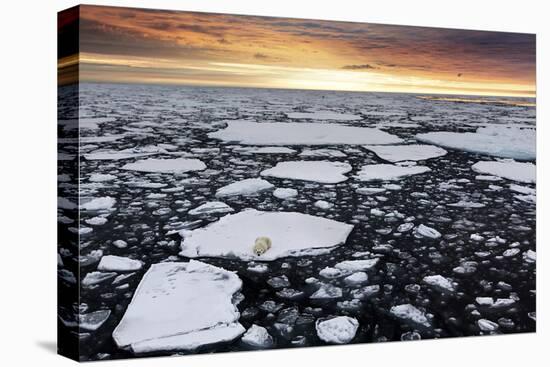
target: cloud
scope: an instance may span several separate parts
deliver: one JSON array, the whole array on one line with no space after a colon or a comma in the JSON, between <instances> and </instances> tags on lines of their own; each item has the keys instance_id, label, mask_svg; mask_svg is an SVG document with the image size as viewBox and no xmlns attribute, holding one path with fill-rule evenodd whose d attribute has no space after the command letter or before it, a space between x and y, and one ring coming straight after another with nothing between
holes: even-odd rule
<instances>
[{"instance_id":1,"label":"cloud","mask_svg":"<svg viewBox=\"0 0 550 367\"><path fill-rule=\"evenodd\" d=\"M346 65L342 67L342 69L347 70L366 70L379 69L379 67L374 66L370 64L354 64L350 65Z\"/></svg>"}]
</instances>

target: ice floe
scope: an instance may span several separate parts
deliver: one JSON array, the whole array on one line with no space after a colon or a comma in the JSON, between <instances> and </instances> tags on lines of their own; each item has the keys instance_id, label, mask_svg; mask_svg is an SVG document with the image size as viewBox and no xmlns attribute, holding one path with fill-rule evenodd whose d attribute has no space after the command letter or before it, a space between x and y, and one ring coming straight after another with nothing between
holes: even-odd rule
<instances>
[{"instance_id":1,"label":"ice floe","mask_svg":"<svg viewBox=\"0 0 550 367\"><path fill-rule=\"evenodd\" d=\"M378 257L373 259L357 260L350 260L344 261L337 263L334 267L338 269L350 272L366 271L372 269L376 266L379 261Z\"/></svg>"},{"instance_id":2,"label":"ice floe","mask_svg":"<svg viewBox=\"0 0 550 367\"><path fill-rule=\"evenodd\" d=\"M345 344L350 342L354 338L360 323L354 318L346 316L339 316L334 318L326 320L317 320L315 325L318 337L322 340L328 343L341 344Z\"/></svg>"},{"instance_id":3,"label":"ice floe","mask_svg":"<svg viewBox=\"0 0 550 367\"><path fill-rule=\"evenodd\" d=\"M205 227L192 230L185 237L181 245L181 255L194 258L199 257L218 257L239 258L243 260L251 260L270 261L281 257L309 255L324 253L345 242L353 227L354 226L332 220L295 212L266 212L250 209L234 214L226 215L219 220ZM263 236L270 238L273 246L261 256L254 254L253 249L256 239Z\"/></svg>"},{"instance_id":4,"label":"ice floe","mask_svg":"<svg viewBox=\"0 0 550 367\"><path fill-rule=\"evenodd\" d=\"M314 112L292 112L286 114L288 118L295 119L304 119L327 120L348 121L357 120L361 120L362 118L361 116L347 113L341 113L330 111L316 111Z\"/></svg>"},{"instance_id":5,"label":"ice floe","mask_svg":"<svg viewBox=\"0 0 550 367\"><path fill-rule=\"evenodd\" d=\"M241 341L245 344L255 348L270 348L273 344L273 338L264 327L253 324L246 332L242 337Z\"/></svg>"},{"instance_id":6,"label":"ice floe","mask_svg":"<svg viewBox=\"0 0 550 367\"><path fill-rule=\"evenodd\" d=\"M479 127L475 133L469 132L460 133L456 132L431 132L416 135L416 139L423 142L439 145L444 147L506 158L512 158L524 160L536 160L536 134L535 129L525 128L518 128L494 125L493 126Z\"/></svg>"},{"instance_id":7,"label":"ice floe","mask_svg":"<svg viewBox=\"0 0 550 367\"><path fill-rule=\"evenodd\" d=\"M278 188L274 190L273 195L278 198L283 200L292 198L293 197L297 196L298 192L296 189L290 188Z\"/></svg>"},{"instance_id":8,"label":"ice floe","mask_svg":"<svg viewBox=\"0 0 550 367\"><path fill-rule=\"evenodd\" d=\"M104 197L94 198L81 204L80 207L81 209L91 211L104 210L111 209L116 203L116 199L108 196Z\"/></svg>"},{"instance_id":9,"label":"ice floe","mask_svg":"<svg viewBox=\"0 0 550 367\"><path fill-rule=\"evenodd\" d=\"M441 237L441 233L435 229L427 226L423 224L420 224L420 225L416 227L414 231L415 235L422 237L430 238L433 239L437 239Z\"/></svg>"},{"instance_id":10,"label":"ice floe","mask_svg":"<svg viewBox=\"0 0 550 367\"><path fill-rule=\"evenodd\" d=\"M226 213L234 211L230 206L222 202L216 201L212 201L214 202L210 202L200 205L200 206L190 210L187 214L194 215L199 215L219 213Z\"/></svg>"},{"instance_id":11,"label":"ice floe","mask_svg":"<svg viewBox=\"0 0 550 367\"><path fill-rule=\"evenodd\" d=\"M369 165L364 165L355 177L357 179L361 181L384 180L398 180L413 175L420 174L431 171L430 167L422 166L400 166L389 164L373 164Z\"/></svg>"},{"instance_id":12,"label":"ice floe","mask_svg":"<svg viewBox=\"0 0 550 367\"><path fill-rule=\"evenodd\" d=\"M242 282L235 273L201 262L192 260L187 263L161 263L152 265L142 279L127 310L113 333L113 338L118 347L131 349L135 353L143 353L156 351L183 350L192 350L204 345L233 340L246 331L238 321L239 313L232 301L233 295L241 288Z\"/></svg>"},{"instance_id":13,"label":"ice floe","mask_svg":"<svg viewBox=\"0 0 550 367\"><path fill-rule=\"evenodd\" d=\"M416 161L439 157L447 154L447 151L441 148L431 145L410 144L412 145L370 145L364 146L364 148L373 152L382 159L393 163L403 161Z\"/></svg>"},{"instance_id":14,"label":"ice floe","mask_svg":"<svg viewBox=\"0 0 550 367\"><path fill-rule=\"evenodd\" d=\"M249 145L347 145L392 144L400 143L403 139L375 128L356 127L336 124L318 123L284 123L280 122L268 123L260 123L242 120L228 121L228 126L224 129L208 134L209 137L219 139L228 142L236 142Z\"/></svg>"},{"instance_id":15,"label":"ice floe","mask_svg":"<svg viewBox=\"0 0 550 367\"><path fill-rule=\"evenodd\" d=\"M304 149L299 155L299 156L304 157L321 157L338 158L342 158L347 156L346 154L339 150L331 149Z\"/></svg>"},{"instance_id":16,"label":"ice floe","mask_svg":"<svg viewBox=\"0 0 550 367\"><path fill-rule=\"evenodd\" d=\"M161 173L183 173L191 171L200 171L206 169L206 165L201 160L197 159L178 158L172 159L161 159L149 158L151 159L140 160L124 165L121 169L140 172Z\"/></svg>"},{"instance_id":17,"label":"ice floe","mask_svg":"<svg viewBox=\"0 0 550 367\"><path fill-rule=\"evenodd\" d=\"M293 179L297 180L310 181L329 184L343 182L349 178L343 174L350 172L352 168L348 163L324 161L289 161L285 162L280 162L274 167L261 172L262 176Z\"/></svg>"},{"instance_id":18,"label":"ice floe","mask_svg":"<svg viewBox=\"0 0 550 367\"><path fill-rule=\"evenodd\" d=\"M140 269L144 265L141 261L119 256L111 255L107 255L102 257L100 261L98 266L98 270L103 271L119 271L123 272L128 271L135 271Z\"/></svg>"},{"instance_id":19,"label":"ice floe","mask_svg":"<svg viewBox=\"0 0 550 367\"><path fill-rule=\"evenodd\" d=\"M411 322L411 323L430 328L431 324L424 313L414 306L410 304L402 304L391 307L390 312L393 315L397 318L405 322Z\"/></svg>"},{"instance_id":20,"label":"ice floe","mask_svg":"<svg viewBox=\"0 0 550 367\"><path fill-rule=\"evenodd\" d=\"M504 178L515 181L527 183L536 183L536 165L528 162L518 162L511 160L506 160L504 161L480 161L474 164L472 168L475 172L488 174Z\"/></svg>"},{"instance_id":21,"label":"ice floe","mask_svg":"<svg viewBox=\"0 0 550 367\"><path fill-rule=\"evenodd\" d=\"M427 276L423 278L423 282L441 291L451 292L451 293L455 291L455 286L451 280L440 275L433 275L431 276Z\"/></svg>"},{"instance_id":22,"label":"ice floe","mask_svg":"<svg viewBox=\"0 0 550 367\"><path fill-rule=\"evenodd\" d=\"M268 181L258 178L250 178L235 182L225 186L217 190L215 196L218 197L223 197L241 195L251 195L267 190L271 189L275 186Z\"/></svg>"}]
</instances>

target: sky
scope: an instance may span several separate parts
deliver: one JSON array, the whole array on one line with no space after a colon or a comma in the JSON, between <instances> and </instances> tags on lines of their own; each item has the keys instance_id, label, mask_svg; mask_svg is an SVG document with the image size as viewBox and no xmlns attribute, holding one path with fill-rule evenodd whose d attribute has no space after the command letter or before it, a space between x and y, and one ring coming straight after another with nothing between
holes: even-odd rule
<instances>
[{"instance_id":1,"label":"sky","mask_svg":"<svg viewBox=\"0 0 550 367\"><path fill-rule=\"evenodd\" d=\"M92 6L80 6L80 40L78 52L60 55L58 62L61 67L78 61L80 82L144 83L190 85L364 91L535 97L536 66L535 34L478 31L282 18Z\"/></svg>"}]
</instances>

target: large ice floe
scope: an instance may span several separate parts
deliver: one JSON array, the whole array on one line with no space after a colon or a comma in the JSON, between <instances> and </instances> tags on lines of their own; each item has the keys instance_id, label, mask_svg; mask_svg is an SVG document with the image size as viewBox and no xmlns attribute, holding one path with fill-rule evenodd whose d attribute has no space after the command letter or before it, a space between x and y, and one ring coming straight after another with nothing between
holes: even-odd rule
<instances>
[{"instance_id":1,"label":"large ice floe","mask_svg":"<svg viewBox=\"0 0 550 367\"><path fill-rule=\"evenodd\" d=\"M398 180L408 176L425 173L431 171L430 167L422 166L400 166L389 164L373 164L369 165L364 165L355 177L356 179L361 181L384 180Z\"/></svg>"},{"instance_id":2,"label":"large ice floe","mask_svg":"<svg viewBox=\"0 0 550 367\"><path fill-rule=\"evenodd\" d=\"M372 151L378 156L383 159L390 162L411 161L427 160L427 159L439 157L447 154L447 151L441 148L431 145L410 144L412 145L372 145L364 146L365 149Z\"/></svg>"},{"instance_id":3,"label":"large ice floe","mask_svg":"<svg viewBox=\"0 0 550 367\"><path fill-rule=\"evenodd\" d=\"M261 176L266 176L316 182L330 184L342 182L349 178L343 174L350 172L353 168L347 163L341 162L319 161L289 161L285 162L279 162L276 166L261 172Z\"/></svg>"},{"instance_id":4,"label":"large ice floe","mask_svg":"<svg viewBox=\"0 0 550 367\"><path fill-rule=\"evenodd\" d=\"M232 301L233 295L240 290L242 283L237 275L229 271L198 261L191 260L187 263L161 263L152 265L142 279L122 319L113 333L113 338L118 347L128 349L137 354L158 351L191 350L206 345L234 340L246 331L238 321L239 313Z\"/></svg>"},{"instance_id":5,"label":"large ice floe","mask_svg":"<svg viewBox=\"0 0 550 367\"><path fill-rule=\"evenodd\" d=\"M197 159L178 158L172 159L159 159L149 158L151 159L140 160L124 165L121 169L133 171L153 173L183 173L191 171L200 171L206 169L206 165L201 160Z\"/></svg>"},{"instance_id":6,"label":"large ice floe","mask_svg":"<svg viewBox=\"0 0 550 367\"><path fill-rule=\"evenodd\" d=\"M253 145L357 145L382 144L394 144L399 143L403 140L398 137L375 128L354 127L339 124L319 123L284 123L280 122L268 123L260 123L242 120L228 121L228 126L224 129L207 134L210 138L214 138L229 142L238 142L242 144Z\"/></svg>"},{"instance_id":7,"label":"large ice floe","mask_svg":"<svg viewBox=\"0 0 550 367\"><path fill-rule=\"evenodd\" d=\"M420 141L454 149L506 158L511 158L523 160L536 160L536 133L535 129L492 125L478 128L475 133L471 132L460 133L456 132L433 132L417 134L416 139Z\"/></svg>"},{"instance_id":8,"label":"large ice floe","mask_svg":"<svg viewBox=\"0 0 550 367\"><path fill-rule=\"evenodd\" d=\"M515 181L527 183L536 183L536 164L525 162L518 162L511 160L505 160L503 161L480 161L473 165L472 168L475 172L493 175Z\"/></svg>"},{"instance_id":9,"label":"large ice floe","mask_svg":"<svg viewBox=\"0 0 550 367\"><path fill-rule=\"evenodd\" d=\"M352 225L328 219L295 212L266 212L253 209L248 209L238 213L226 215L219 220L205 227L195 229L186 234L182 242L180 255L192 258L206 257L238 258L246 260L271 261L282 257L312 255L326 253L345 242L353 227ZM272 243L271 248L263 254L259 256L252 251L257 237L268 237Z\"/></svg>"},{"instance_id":10,"label":"large ice floe","mask_svg":"<svg viewBox=\"0 0 550 367\"><path fill-rule=\"evenodd\" d=\"M250 178L235 182L220 188L216 192L215 197L223 197L241 195L251 195L267 190L271 189L275 186L265 180L258 178Z\"/></svg>"}]
</instances>

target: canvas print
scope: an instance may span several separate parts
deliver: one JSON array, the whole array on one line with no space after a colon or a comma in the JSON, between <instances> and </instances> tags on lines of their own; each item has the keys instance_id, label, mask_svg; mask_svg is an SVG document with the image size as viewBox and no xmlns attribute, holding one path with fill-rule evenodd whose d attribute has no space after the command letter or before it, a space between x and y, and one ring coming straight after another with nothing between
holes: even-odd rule
<instances>
[{"instance_id":1,"label":"canvas print","mask_svg":"<svg viewBox=\"0 0 550 367\"><path fill-rule=\"evenodd\" d=\"M535 35L514 33L112 7L80 6L59 13L58 96L58 326L59 354L81 361L431 339L536 332L536 164Z\"/></svg>"}]
</instances>

